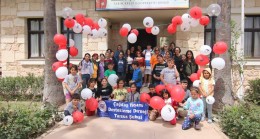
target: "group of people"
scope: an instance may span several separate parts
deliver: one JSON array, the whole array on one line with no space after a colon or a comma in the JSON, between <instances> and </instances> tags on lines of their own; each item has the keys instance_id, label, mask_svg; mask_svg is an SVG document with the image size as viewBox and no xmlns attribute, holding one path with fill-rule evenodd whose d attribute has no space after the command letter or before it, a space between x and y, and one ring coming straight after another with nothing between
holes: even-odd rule
<instances>
[{"instance_id":1,"label":"group of people","mask_svg":"<svg viewBox=\"0 0 260 139\"><path fill-rule=\"evenodd\" d=\"M193 121L195 122L195 129L200 129L199 124L200 121L205 119L207 113L208 122L212 124L212 105L206 103L206 96L213 96L215 83L212 77L211 70L208 68L204 69L200 78L200 88L192 87L192 83L189 78L192 73L196 73L198 69L198 66L195 62L192 50L188 50L185 55L181 55L181 49L175 46L174 42L169 45L164 45L162 48L156 47L152 49L149 44L143 51L139 45L136 50L135 47L131 47L124 52L119 44L115 52L110 49L107 50L105 54L93 54L92 56L88 53L86 53L82 61L77 65L72 65L70 68L70 74L67 75L63 83L65 88L64 92L66 99L67 106L64 113L66 115L70 115L75 110L80 110L78 105L80 99L79 90L88 87L93 93L93 97L99 101L112 99L117 101L138 102L140 101L140 91L142 87L149 87L149 94L151 97L156 96L155 87L160 84L172 84L174 85L181 84L186 93L184 101L182 103L178 103L171 99L170 93L166 90L161 91L161 96L167 105L172 105L176 112L176 117L171 123L176 125L176 119L180 116L186 117L183 124L182 129L188 129ZM160 114L160 110L156 110L150 107L149 110L149 120L155 120ZM117 74L118 78L117 82L117 86L111 86L108 82L108 77L112 74ZM95 114L95 111L90 111L86 108L86 114L90 116ZM130 87L130 89L126 89L126 87ZM187 109L186 112L182 109Z\"/></svg>"}]
</instances>

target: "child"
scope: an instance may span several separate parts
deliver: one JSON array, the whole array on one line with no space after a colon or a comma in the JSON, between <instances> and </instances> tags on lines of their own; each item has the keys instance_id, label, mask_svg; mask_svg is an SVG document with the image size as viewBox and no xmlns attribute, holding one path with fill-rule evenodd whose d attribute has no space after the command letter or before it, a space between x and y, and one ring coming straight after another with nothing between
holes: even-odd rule
<instances>
[{"instance_id":1,"label":"child","mask_svg":"<svg viewBox=\"0 0 260 139\"><path fill-rule=\"evenodd\" d=\"M154 85L157 85L161 83L160 74L163 69L167 67L167 64L164 62L163 57L161 54L158 54L157 57L159 63L155 64L152 72L152 76L153 76L152 80Z\"/></svg>"},{"instance_id":2,"label":"child","mask_svg":"<svg viewBox=\"0 0 260 139\"><path fill-rule=\"evenodd\" d=\"M139 93L142 86L142 73L139 67L139 63L136 61L135 60L132 64L132 67L134 70L133 74L132 79L133 80L129 81L129 84L135 83L137 87L137 90Z\"/></svg>"},{"instance_id":3,"label":"child","mask_svg":"<svg viewBox=\"0 0 260 139\"><path fill-rule=\"evenodd\" d=\"M126 97L126 101L129 102L139 102L140 98L139 92L137 92L137 87L135 83L134 83L130 85L131 92L129 93L127 93Z\"/></svg>"},{"instance_id":4,"label":"child","mask_svg":"<svg viewBox=\"0 0 260 139\"><path fill-rule=\"evenodd\" d=\"M116 100L120 101L124 101L127 93L127 89L124 88L124 79L120 78L117 80L117 88L113 91L112 95L112 99L113 98Z\"/></svg>"},{"instance_id":5,"label":"child","mask_svg":"<svg viewBox=\"0 0 260 139\"><path fill-rule=\"evenodd\" d=\"M93 64L90 59L90 57L91 57L89 53L86 53L82 61L80 62L79 66L81 78L83 81L82 85L83 89L87 87L86 86L93 73L94 73L93 68Z\"/></svg>"},{"instance_id":6,"label":"child","mask_svg":"<svg viewBox=\"0 0 260 139\"><path fill-rule=\"evenodd\" d=\"M108 85L108 82L106 78L102 78L104 79L101 79L101 85L102 85L101 87L97 89L97 92L96 96L99 101L101 100L106 101L104 100L109 100L110 96L112 92L112 87Z\"/></svg>"},{"instance_id":7,"label":"child","mask_svg":"<svg viewBox=\"0 0 260 139\"><path fill-rule=\"evenodd\" d=\"M147 85L148 87L151 81L151 76L152 78L151 73L152 73L151 62L150 63L153 52L151 48L151 45L147 45L147 50L146 48L143 52L144 57L145 55L145 71L144 75L145 73L144 78L144 86L145 86ZM147 80L148 78L148 82Z\"/></svg>"},{"instance_id":8,"label":"child","mask_svg":"<svg viewBox=\"0 0 260 139\"><path fill-rule=\"evenodd\" d=\"M68 104L71 100L71 96L74 94L78 93L79 89L81 85L81 79L79 75L77 74L78 70L78 67L76 65L72 65L70 68L70 74L65 77L64 81L64 85L66 89L64 91L65 96L66 100L66 104Z\"/></svg>"},{"instance_id":9,"label":"child","mask_svg":"<svg viewBox=\"0 0 260 139\"><path fill-rule=\"evenodd\" d=\"M110 52L111 50L108 51L107 49L107 52L105 54L104 64L105 66L104 65L105 71L108 69L108 63L112 63L113 61L111 57Z\"/></svg>"},{"instance_id":10,"label":"child","mask_svg":"<svg viewBox=\"0 0 260 139\"><path fill-rule=\"evenodd\" d=\"M93 92L92 97L96 98L97 89L95 88L96 82L97 81L93 78L92 78L89 80L88 87L92 92L92 94ZM87 116L93 116L95 113L95 111L89 111L85 106L85 111Z\"/></svg>"},{"instance_id":11,"label":"child","mask_svg":"<svg viewBox=\"0 0 260 139\"><path fill-rule=\"evenodd\" d=\"M207 109L208 119L208 123L212 123L212 104L207 104L206 101L206 97L209 96L213 96L214 94L214 88L215 82L213 76L212 78L212 74L210 68L205 68L207 69L204 69L201 75L200 80L200 84L199 88L201 93L203 97L202 100L203 100L204 108L202 120L203 122L205 118L206 109Z\"/></svg>"},{"instance_id":12,"label":"child","mask_svg":"<svg viewBox=\"0 0 260 139\"><path fill-rule=\"evenodd\" d=\"M168 67L163 69L161 72L160 78L164 85L171 84L176 85L178 82L177 78L179 77L179 72L178 72L174 63L174 61L171 57L167 62Z\"/></svg>"},{"instance_id":13,"label":"child","mask_svg":"<svg viewBox=\"0 0 260 139\"><path fill-rule=\"evenodd\" d=\"M117 73L113 70L114 66L113 62L109 62L108 64L108 68L105 72L105 74L104 74L106 79L108 79L108 78L111 74L115 74Z\"/></svg>"},{"instance_id":14,"label":"child","mask_svg":"<svg viewBox=\"0 0 260 139\"><path fill-rule=\"evenodd\" d=\"M186 109L188 110L188 114L184 121L182 125L182 129L185 130L186 130L191 127L193 122L195 122L195 126L193 127L197 130L199 130L201 129L199 125L199 123L201 119L203 111L203 103L201 99L199 97L199 89L196 87L192 87L191 90L191 96L184 105L184 109Z\"/></svg>"},{"instance_id":15,"label":"child","mask_svg":"<svg viewBox=\"0 0 260 139\"><path fill-rule=\"evenodd\" d=\"M80 99L80 95L78 94L73 94L71 98L72 100L72 101L68 103L64 111L64 114L65 116L72 115L73 112L79 110L77 111L81 111L80 108L81 110Z\"/></svg>"},{"instance_id":16,"label":"child","mask_svg":"<svg viewBox=\"0 0 260 139\"><path fill-rule=\"evenodd\" d=\"M181 85L185 92L185 96L183 101L181 101L183 102L178 104L182 105L186 102L189 97L191 97L190 91L188 88L187 90L188 82L186 79L184 79L181 81ZM182 108L178 108L177 112L178 110L178 115L182 117L186 117L187 115L187 111Z\"/></svg>"},{"instance_id":17,"label":"child","mask_svg":"<svg viewBox=\"0 0 260 139\"><path fill-rule=\"evenodd\" d=\"M159 116L159 114L158 110L154 109L153 108L149 106L149 120L151 121L155 121ZM151 98L155 96L159 96L158 95L155 90L155 85L151 84L150 83L149 88L150 92L148 93Z\"/></svg>"},{"instance_id":18,"label":"child","mask_svg":"<svg viewBox=\"0 0 260 139\"><path fill-rule=\"evenodd\" d=\"M162 93L162 97L164 100L166 105L170 105L174 108L175 112L175 116L173 120L170 121L171 124L174 125L177 123L177 118L176 117L178 116L177 111L178 107L178 103L176 101L172 100L170 93L165 89L163 89L161 95Z\"/></svg>"}]
</instances>

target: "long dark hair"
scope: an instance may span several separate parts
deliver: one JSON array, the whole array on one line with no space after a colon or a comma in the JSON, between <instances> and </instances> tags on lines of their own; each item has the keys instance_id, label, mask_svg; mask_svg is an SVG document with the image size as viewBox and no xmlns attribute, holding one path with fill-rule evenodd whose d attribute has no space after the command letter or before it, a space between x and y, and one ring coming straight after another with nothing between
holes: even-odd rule
<instances>
[{"instance_id":1,"label":"long dark hair","mask_svg":"<svg viewBox=\"0 0 260 139\"><path fill-rule=\"evenodd\" d=\"M82 65L83 60L84 61L86 56L88 55L89 57L89 62L91 62L91 55L89 53L85 53L85 54L83 58L80 63L81 67Z\"/></svg>"},{"instance_id":2,"label":"long dark hair","mask_svg":"<svg viewBox=\"0 0 260 139\"><path fill-rule=\"evenodd\" d=\"M188 61L188 56L187 56L189 52L192 54L191 61L195 60L194 59L194 55L192 51L191 50L187 50L186 55L186 61Z\"/></svg>"}]
</instances>

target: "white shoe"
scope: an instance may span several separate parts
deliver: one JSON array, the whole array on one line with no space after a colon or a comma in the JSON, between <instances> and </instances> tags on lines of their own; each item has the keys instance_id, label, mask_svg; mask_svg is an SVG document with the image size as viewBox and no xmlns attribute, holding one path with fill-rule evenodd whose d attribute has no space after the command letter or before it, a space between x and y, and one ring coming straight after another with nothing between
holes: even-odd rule
<instances>
[{"instance_id":1,"label":"white shoe","mask_svg":"<svg viewBox=\"0 0 260 139\"><path fill-rule=\"evenodd\" d=\"M214 122L210 119L208 119L208 123L210 124Z\"/></svg>"},{"instance_id":2,"label":"white shoe","mask_svg":"<svg viewBox=\"0 0 260 139\"><path fill-rule=\"evenodd\" d=\"M202 116L201 121L204 121L205 119L205 117L203 117Z\"/></svg>"}]
</instances>

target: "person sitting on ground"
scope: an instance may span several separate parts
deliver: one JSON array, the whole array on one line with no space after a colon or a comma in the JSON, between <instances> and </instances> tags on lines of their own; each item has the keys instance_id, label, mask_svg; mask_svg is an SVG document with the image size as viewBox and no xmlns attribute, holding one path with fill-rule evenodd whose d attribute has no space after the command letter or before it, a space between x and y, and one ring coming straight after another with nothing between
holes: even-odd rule
<instances>
[{"instance_id":1,"label":"person sitting on ground","mask_svg":"<svg viewBox=\"0 0 260 139\"><path fill-rule=\"evenodd\" d=\"M185 92L185 96L182 102L178 104L182 105L186 102L189 97L191 97L191 95L190 91L187 87L188 85L188 81L185 79L181 81L181 85ZM178 108L178 113L180 117L186 117L187 115L187 111L185 110L181 107Z\"/></svg>"},{"instance_id":2,"label":"person sitting on ground","mask_svg":"<svg viewBox=\"0 0 260 139\"><path fill-rule=\"evenodd\" d=\"M72 100L72 101L68 103L64 111L64 115L66 116L74 114L72 113L76 111L80 111L82 112L81 108L80 99L80 95L78 94L73 94L71 98Z\"/></svg>"},{"instance_id":3,"label":"person sitting on ground","mask_svg":"<svg viewBox=\"0 0 260 139\"><path fill-rule=\"evenodd\" d=\"M135 83L132 83L130 86L130 88L131 92L127 93L126 97L126 101L129 102L139 102L140 100L140 96L138 91L137 93L137 87Z\"/></svg>"},{"instance_id":4,"label":"person sitting on ground","mask_svg":"<svg viewBox=\"0 0 260 139\"><path fill-rule=\"evenodd\" d=\"M149 120L151 121L155 121L159 116L159 111L155 109L153 109L150 105L149 107L149 114L148 112L149 116ZM149 91L151 92L148 93L151 98L155 96L160 96L156 93L155 89L155 85L151 84L149 86Z\"/></svg>"},{"instance_id":5,"label":"person sitting on ground","mask_svg":"<svg viewBox=\"0 0 260 139\"><path fill-rule=\"evenodd\" d=\"M97 93L96 96L98 98L98 102L99 101L103 100L101 101L109 100L112 92L112 87L108 85L108 82L106 78L102 78L104 79L101 79L101 83L102 85L101 87L97 89Z\"/></svg>"},{"instance_id":6,"label":"person sitting on ground","mask_svg":"<svg viewBox=\"0 0 260 139\"><path fill-rule=\"evenodd\" d=\"M132 64L132 67L134 70L132 78L133 79L129 81L129 84L135 83L137 87L137 92L140 92L140 90L142 86L142 73L139 67L139 63L136 61L135 60Z\"/></svg>"},{"instance_id":7,"label":"person sitting on ground","mask_svg":"<svg viewBox=\"0 0 260 139\"><path fill-rule=\"evenodd\" d=\"M92 92L92 97L94 98L98 98L96 97L97 89L95 88L96 82L95 78L90 78L89 82L88 83L88 87ZM85 108L85 112L87 116L93 116L95 113L95 111L90 111L86 106Z\"/></svg>"},{"instance_id":8,"label":"person sitting on ground","mask_svg":"<svg viewBox=\"0 0 260 139\"><path fill-rule=\"evenodd\" d=\"M178 113L177 112L178 106L178 102L174 101L171 97L170 92L169 94L168 90L165 89L161 91L162 97L164 100L166 105L169 105L173 107L175 111L175 115L174 119L169 122L173 125L176 125L177 121Z\"/></svg>"},{"instance_id":9,"label":"person sitting on ground","mask_svg":"<svg viewBox=\"0 0 260 139\"><path fill-rule=\"evenodd\" d=\"M124 79L120 78L117 80L117 88L113 90L112 95L111 93L111 98L115 99L113 100L121 101L125 101L125 99L127 94L127 90L128 89L124 88Z\"/></svg>"}]
</instances>

